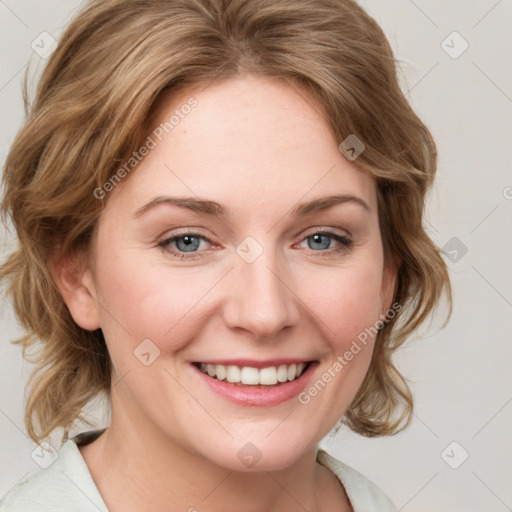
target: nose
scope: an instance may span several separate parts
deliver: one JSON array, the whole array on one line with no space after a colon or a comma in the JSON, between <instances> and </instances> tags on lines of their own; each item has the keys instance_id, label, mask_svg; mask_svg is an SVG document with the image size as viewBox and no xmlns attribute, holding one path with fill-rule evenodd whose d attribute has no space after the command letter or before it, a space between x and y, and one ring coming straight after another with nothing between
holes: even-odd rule
<instances>
[{"instance_id":1,"label":"nose","mask_svg":"<svg viewBox=\"0 0 512 512\"><path fill-rule=\"evenodd\" d=\"M274 339L286 327L296 326L300 318L299 311L299 304L300 300L294 292L289 273L284 262L278 262L275 257L270 257L266 255L269 251L265 251L254 261L250 263L238 256L235 260L235 267L230 273L230 278L227 287L228 298L225 304L224 315L227 325L233 329L243 329L249 331L258 339Z\"/></svg>"}]
</instances>

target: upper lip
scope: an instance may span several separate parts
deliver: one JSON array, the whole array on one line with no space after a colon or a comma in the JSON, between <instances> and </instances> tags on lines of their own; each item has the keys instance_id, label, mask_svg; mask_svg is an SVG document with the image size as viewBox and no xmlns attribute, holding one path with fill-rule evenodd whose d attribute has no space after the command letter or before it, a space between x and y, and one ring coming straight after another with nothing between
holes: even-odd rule
<instances>
[{"instance_id":1,"label":"upper lip","mask_svg":"<svg viewBox=\"0 0 512 512\"><path fill-rule=\"evenodd\" d=\"M194 364L199 364L201 363L217 365L249 367L260 368L283 365L283 364L287 365L303 363L308 363L314 361L313 359L299 358L280 358L278 359L267 360L239 359L219 359L194 361Z\"/></svg>"}]
</instances>

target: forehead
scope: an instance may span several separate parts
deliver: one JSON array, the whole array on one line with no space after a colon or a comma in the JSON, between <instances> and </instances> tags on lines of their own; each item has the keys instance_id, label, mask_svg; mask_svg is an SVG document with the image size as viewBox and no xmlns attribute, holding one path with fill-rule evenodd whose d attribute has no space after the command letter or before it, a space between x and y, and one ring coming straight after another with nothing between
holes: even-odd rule
<instances>
[{"instance_id":1,"label":"forehead","mask_svg":"<svg viewBox=\"0 0 512 512\"><path fill-rule=\"evenodd\" d=\"M254 75L248 75L215 83L187 88L162 99L152 119L149 135L154 144L137 166L132 175L118 186L113 195L121 195L134 209L158 195L193 196L212 199L229 205L233 211L242 211L244 207L257 208L262 214L281 204L283 208L321 195L347 193L359 196L374 210L376 206L375 185L371 176L344 157L338 149L339 141L335 140L321 107L307 92L280 80Z\"/></svg>"}]
</instances>

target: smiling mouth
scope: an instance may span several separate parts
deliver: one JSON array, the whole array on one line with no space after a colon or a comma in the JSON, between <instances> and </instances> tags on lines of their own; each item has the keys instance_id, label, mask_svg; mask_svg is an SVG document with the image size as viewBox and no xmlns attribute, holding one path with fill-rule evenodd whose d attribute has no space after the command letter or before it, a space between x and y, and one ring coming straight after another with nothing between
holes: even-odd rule
<instances>
[{"instance_id":1,"label":"smiling mouth","mask_svg":"<svg viewBox=\"0 0 512 512\"><path fill-rule=\"evenodd\" d=\"M193 363L201 372L216 380L223 381L236 385L243 386L274 386L297 380L308 368L312 361L306 362L287 364L258 368L246 366L199 363Z\"/></svg>"}]
</instances>

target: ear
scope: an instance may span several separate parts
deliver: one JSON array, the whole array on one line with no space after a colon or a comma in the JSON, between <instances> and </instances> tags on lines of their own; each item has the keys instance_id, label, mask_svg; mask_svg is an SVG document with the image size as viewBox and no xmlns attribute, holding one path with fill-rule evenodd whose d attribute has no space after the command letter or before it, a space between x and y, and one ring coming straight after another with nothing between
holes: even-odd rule
<instances>
[{"instance_id":1,"label":"ear","mask_svg":"<svg viewBox=\"0 0 512 512\"><path fill-rule=\"evenodd\" d=\"M92 275L92 271L84 265L84 258L80 255L67 255L58 257L51 261L52 274L59 290L75 322L84 329L89 330L96 330L101 326L99 318L98 304L96 298L96 292Z\"/></svg>"},{"instance_id":2,"label":"ear","mask_svg":"<svg viewBox=\"0 0 512 512\"><path fill-rule=\"evenodd\" d=\"M385 315L391 307L393 299L395 295L397 282L398 270L401 264L401 257L396 256L384 266L381 290L381 314Z\"/></svg>"}]
</instances>

